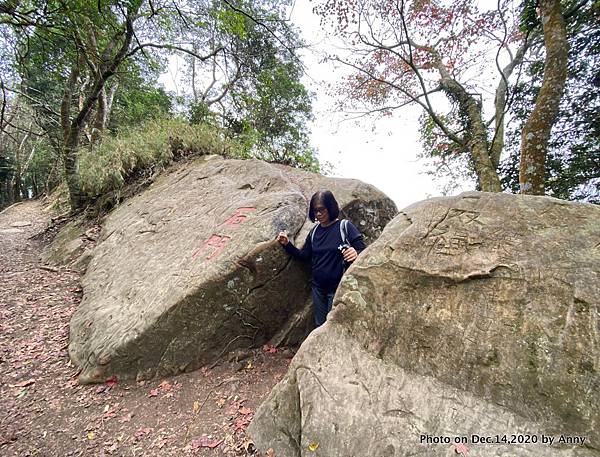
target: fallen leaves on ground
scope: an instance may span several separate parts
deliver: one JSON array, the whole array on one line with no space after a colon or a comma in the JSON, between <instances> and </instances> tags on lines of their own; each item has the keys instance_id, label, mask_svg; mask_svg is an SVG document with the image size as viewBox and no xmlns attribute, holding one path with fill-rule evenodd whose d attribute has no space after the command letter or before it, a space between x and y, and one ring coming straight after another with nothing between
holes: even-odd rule
<instances>
[{"instance_id":1,"label":"fallen leaves on ground","mask_svg":"<svg viewBox=\"0 0 600 457\"><path fill-rule=\"evenodd\" d=\"M152 428L148 427L144 427L136 431L133 436L134 440L134 441L138 441L142 439L146 436L150 434L152 432Z\"/></svg>"},{"instance_id":2,"label":"fallen leaves on ground","mask_svg":"<svg viewBox=\"0 0 600 457\"><path fill-rule=\"evenodd\" d=\"M277 353L278 349L274 346L269 344L265 344L262 349L263 349L263 352L271 354Z\"/></svg>"},{"instance_id":3,"label":"fallen leaves on ground","mask_svg":"<svg viewBox=\"0 0 600 457\"><path fill-rule=\"evenodd\" d=\"M80 385L77 380L78 368L70 361L68 352L70 320L83 295L78 273L68 268L40 269L41 241L30 237L43 230L49 215L43 212L40 203L27 202L18 206L19 211L30 211L31 215L18 217L34 223L22 233L0 237L0 370L0 378L5 389L0 396L0 455L52 455L69 457L135 455L149 457L178 457L190 455L190 437L208 437L203 447L198 440L198 454L233 457L257 455L254 445L244 433L254 410L274 384L274 379L286 372L288 362L282 349L267 348L268 358L262 348L244 351L247 356L242 365L225 362L176 377L135 382L112 376L95 385ZM11 211L0 213L0 227L9 224Z\"/></svg>"},{"instance_id":4,"label":"fallen leaves on ground","mask_svg":"<svg viewBox=\"0 0 600 457\"><path fill-rule=\"evenodd\" d=\"M31 385L35 383L35 381L34 379L31 379L17 383L13 385L9 384L9 387L13 388L16 387L26 387Z\"/></svg>"},{"instance_id":5,"label":"fallen leaves on ground","mask_svg":"<svg viewBox=\"0 0 600 457\"><path fill-rule=\"evenodd\" d=\"M201 407L201 406L200 402L196 401L194 401L193 406L193 412L196 414L200 411Z\"/></svg>"},{"instance_id":6,"label":"fallen leaves on ground","mask_svg":"<svg viewBox=\"0 0 600 457\"><path fill-rule=\"evenodd\" d=\"M191 446L192 450L197 450L202 447L206 447L212 449L213 449L222 444L224 440L222 439L215 439L205 435L201 436L202 437L192 439Z\"/></svg>"},{"instance_id":7,"label":"fallen leaves on ground","mask_svg":"<svg viewBox=\"0 0 600 457\"><path fill-rule=\"evenodd\" d=\"M165 380L161 382L158 387L163 391L167 392L171 390L172 389L172 385L167 381Z\"/></svg>"},{"instance_id":8,"label":"fallen leaves on ground","mask_svg":"<svg viewBox=\"0 0 600 457\"><path fill-rule=\"evenodd\" d=\"M252 414L253 412L253 410L244 406L240 407L239 410L238 410L240 414L245 415Z\"/></svg>"}]
</instances>

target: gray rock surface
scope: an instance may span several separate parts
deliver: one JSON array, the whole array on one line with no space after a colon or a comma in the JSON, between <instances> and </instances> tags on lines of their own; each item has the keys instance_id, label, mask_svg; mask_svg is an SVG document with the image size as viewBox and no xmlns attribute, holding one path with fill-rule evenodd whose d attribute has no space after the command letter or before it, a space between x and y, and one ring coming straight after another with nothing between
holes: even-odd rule
<instances>
[{"instance_id":1,"label":"gray rock surface","mask_svg":"<svg viewBox=\"0 0 600 457\"><path fill-rule=\"evenodd\" d=\"M347 457L356 456L456 456L454 442L437 444L422 442L422 437L467 437L468 456L600 456L600 254L600 207L547 198L470 192L456 197L430 199L408 207L388 225L379 239L366 250L346 274L334 300L334 308L327 323L309 336L292 362L288 372L257 412L248 432L261 450L273 449L278 457L307 456ZM534 440L538 443L484 444L472 440L473 435ZM584 444L558 444L561 435L586 438ZM555 440L552 446L542 443L542 434Z\"/></svg>"},{"instance_id":2,"label":"gray rock surface","mask_svg":"<svg viewBox=\"0 0 600 457\"><path fill-rule=\"evenodd\" d=\"M11 224L11 227L17 227L15 228L26 227L30 226L33 224L29 221L16 221Z\"/></svg>"},{"instance_id":3,"label":"gray rock surface","mask_svg":"<svg viewBox=\"0 0 600 457\"><path fill-rule=\"evenodd\" d=\"M42 263L58 266L65 266L78 270L76 271L84 272L89 261L89 250L84 242L85 232L85 228L82 220L76 219L66 224L59 232L52 242L47 246L42 254Z\"/></svg>"},{"instance_id":4,"label":"gray rock surface","mask_svg":"<svg viewBox=\"0 0 600 457\"><path fill-rule=\"evenodd\" d=\"M23 230L16 228L10 228L6 229L0 228L0 233L7 234L12 234L23 233Z\"/></svg>"},{"instance_id":5,"label":"gray rock surface","mask_svg":"<svg viewBox=\"0 0 600 457\"><path fill-rule=\"evenodd\" d=\"M398 212L392 201L374 188L358 181L335 179L254 160L241 161L209 156L176 169L160 178L147 190L118 207L106 220L83 281L84 298L71 319L70 357L81 369L79 382L99 382L111 377L145 379L188 371L217 360L228 351L266 342L277 334L280 340L303 337L307 321L297 320L307 306L308 269L291 259L274 239L278 231L285 228L301 244L313 223L306 219L309 198L317 189L328 188L334 192L345 212L363 231L368 241L377 237L385 225Z\"/></svg>"}]
</instances>

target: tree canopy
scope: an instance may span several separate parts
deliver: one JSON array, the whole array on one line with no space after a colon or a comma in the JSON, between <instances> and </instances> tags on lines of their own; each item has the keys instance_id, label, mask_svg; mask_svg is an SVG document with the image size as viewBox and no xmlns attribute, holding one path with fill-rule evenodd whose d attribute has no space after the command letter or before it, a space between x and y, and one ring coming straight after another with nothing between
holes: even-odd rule
<instances>
[{"instance_id":1,"label":"tree canopy","mask_svg":"<svg viewBox=\"0 0 600 457\"><path fill-rule=\"evenodd\" d=\"M570 49L568 68L568 77L565 89L565 95L560 105L557 120L549 141L549 154L545 166L545 183L548 195L564 199L600 203L600 75L597 70L600 66L600 7L597 2L585 1L583 2L569 2L566 6L566 18ZM519 151L517 147L522 126L538 94L542 79L543 63L539 55L534 55L525 65L524 72L527 76L527 81L522 81L514 87L514 102L510 107L511 122L508 134L507 150L508 154L501 168L504 186L515 192L519 191L518 176Z\"/></svg>"},{"instance_id":2,"label":"tree canopy","mask_svg":"<svg viewBox=\"0 0 600 457\"><path fill-rule=\"evenodd\" d=\"M0 1L3 62L1 67L2 109L2 136L13 136L12 146L0 153L6 163L15 163L10 176L2 177L5 193L10 187L13 200L32 192L30 187L16 182L25 178L16 131L28 131L43 141L46 160L59 165L58 179L51 182L67 181L72 209L78 210L85 206L89 197L82 191L78 176L78 157L82 148L95 149L104 137L136 126L152 118L179 116L181 107L188 110L192 121L210 123L245 146L246 154L313 169L318 166L306 132L306 123L311 117L311 96L301 83L303 67L294 52L302 45L297 32L283 18L285 3L277 0L225 1L192 0L185 2L135 0L131 1L109 0L90 2L79 0L33 0L28 2ZM156 82L173 58L187 59L190 89L177 99Z\"/></svg>"},{"instance_id":3,"label":"tree canopy","mask_svg":"<svg viewBox=\"0 0 600 457\"><path fill-rule=\"evenodd\" d=\"M393 0L323 0L315 8L325 23L344 39L347 49L329 57L350 68L351 74L337 87L343 107L353 109L355 114L386 116L406 107L419 107L423 111L421 133L426 156L433 160L439 173L449 176L473 176L477 182L477 190L496 191L506 189L506 180L501 181L500 162L506 153L505 132L507 122L515 114L510 108L521 103L522 85L537 84L536 96L531 98L520 124L519 152L513 161L519 168L516 191L543 195L545 190L544 167L552 158L554 145L549 143L551 130L554 126L567 76L568 37L586 34L571 28L567 33L566 24L573 8L581 8L586 2L570 5L553 0L530 2L499 1L494 9L484 9L472 0ZM533 59L541 70L536 81L526 68ZM595 89L588 79L587 88Z\"/></svg>"}]
</instances>

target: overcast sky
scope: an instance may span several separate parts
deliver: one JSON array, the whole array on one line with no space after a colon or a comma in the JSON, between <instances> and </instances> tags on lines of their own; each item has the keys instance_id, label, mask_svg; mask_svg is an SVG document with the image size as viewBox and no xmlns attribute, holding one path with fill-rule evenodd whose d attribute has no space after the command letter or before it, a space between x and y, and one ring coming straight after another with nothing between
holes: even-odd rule
<instances>
[{"instance_id":1,"label":"overcast sky","mask_svg":"<svg viewBox=\"0 0 600 457\"><path fill-rule=\"evenodd\" d=\"M318 150L318 157L321 162L329 162L335 167L332 176L355 178L374 185L395 201L399 210L419 200L440 194L441 183L434 184L431 177L424 173L426 168L423 161L416 158L421 149L419 142L418 121L420 110L416 107L407 107L390 118L383 119L364 118L359 121L344 121L345 115L335 110L335 101L327 92L327 84L336 82L344 72L344 68L334 68L333 63L322 63L323 52L331 52L335 42L322 31L318 17L312 13L313 2L306 0L297 0L289 18L300 28L304 39L314 52L304 51L300 53L309 75L302 81L316 96L314 103L315 120L311 126L311 142ZM466 186L463 190L474 190Z\"/></svg>"}]
</instances>

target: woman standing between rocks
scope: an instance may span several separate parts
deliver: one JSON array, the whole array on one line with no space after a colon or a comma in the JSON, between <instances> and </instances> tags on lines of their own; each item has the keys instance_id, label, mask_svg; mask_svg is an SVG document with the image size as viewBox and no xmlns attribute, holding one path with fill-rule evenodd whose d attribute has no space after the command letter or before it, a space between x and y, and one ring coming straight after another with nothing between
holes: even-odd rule
<instances>
[{"instance_id":1,"label":"woman standing between rocks","mask_svg":"<svg viewBox=\"0 0 600 457\"><path fill-rule=\"evenodd\" d=\"M326 320L327 314L331 310L333 297L345 270L345 262L349 263L353 262L365 247L362 235L350 221L346 221L346 239L348 244L343 243L341 226L342 221L338 220L339 212L339 206L331 191L327 190L322 190L317 192L312 196L309 209L309 218L313 221L317 221L318 225L312 228L307 237L303 247L299 250L290 242L286 231L279 232L277 239L288 253L303 261L310 261L312 275L311 282L315 321L317 327L323 324Z\"/></svg>"}]
</instances>

